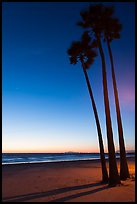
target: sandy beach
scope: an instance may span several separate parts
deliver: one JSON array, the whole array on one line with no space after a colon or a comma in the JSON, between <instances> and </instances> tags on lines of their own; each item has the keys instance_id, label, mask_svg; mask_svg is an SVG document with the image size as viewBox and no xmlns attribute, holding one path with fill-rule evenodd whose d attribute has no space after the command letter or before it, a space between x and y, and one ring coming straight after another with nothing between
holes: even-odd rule
<instances>
[{"instance_id":1,"label":"sandy beach","mask_svg":"<svg viewBox=\"0 0 137 204\"><path fill-rule=\"evenodd\" d=\"M7 165L2 166L2 201L5 202L135 202L135 162L134 158L128 158L128 164L130 172L131 178L125 181L122 181L122 185L114 187L110 187L106 184L101 183L101 166L99 160L91 161L84 161L64 162L33 164ZM117 160L118 167L119 169L119 160ZM108 168L108 162L107 165Z\"/></svg>"}]
</instances>

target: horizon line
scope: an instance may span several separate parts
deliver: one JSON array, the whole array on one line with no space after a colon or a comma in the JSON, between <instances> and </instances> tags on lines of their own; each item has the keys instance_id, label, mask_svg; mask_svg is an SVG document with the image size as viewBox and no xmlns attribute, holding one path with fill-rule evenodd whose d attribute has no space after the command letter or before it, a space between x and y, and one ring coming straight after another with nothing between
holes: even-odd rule
<instances>
[{"instance_id":1,"label":"horizon line","mask_svg":"<svg viewBox=\"0 0 137 204\"><path fill-rule=\"evenodd\" d=\"M29 154L30 153L31 154L35 154L33 153L40 154L58 154L63 153L61 154L65 153L63 154L68 153L73 153L71 154L76 153L84 153L82 154L86 153L84 154L93 153L101 153L99 152L81 152L75 151L77 152L73 151L68 151L64 152L2 152L2 154L6 154L10 153L8 154L13 153L19 154L22 153L26 154L24 153ZM130 149L132 150L126 150L126 152L135 152L135 149ZM120 151L118 150L116 150L115 153L120 153ZM107 153L109 152L105 152L103 153Z\"/></svg>"}]
</instances>

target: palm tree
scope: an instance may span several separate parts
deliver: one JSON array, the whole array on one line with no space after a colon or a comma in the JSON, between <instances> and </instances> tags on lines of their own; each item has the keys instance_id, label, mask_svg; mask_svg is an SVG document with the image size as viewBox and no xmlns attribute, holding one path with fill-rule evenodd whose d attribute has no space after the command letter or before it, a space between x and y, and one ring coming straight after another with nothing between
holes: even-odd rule
<instances>
[{"instance_id":1,"label":"palm tree","mask_svg":"<svg viewBox=\"0 0 137 204\"><path fill-rule=\"evenodd\" d=\"M119 22L117 18L113 18L112 15L114 11L114 8L109 6L108 6L104 8L104 16L103 14L102 19L103 29L104 39L107 43L111 65L112 77L113 83L113 87L115 99L116 112L117 116L117 120L119 137L120 155L120 178L123 180L125 180L130 177L129 171L127 163L125 147L123 134L123 130L121 117L119 101L118 95L118 91L117 87L115 74L114 67L113 57L111 49L110 44L114 39L119 39L120 37L120 32L122 28L122 26Z\"/></svg>"},{"instance_id":2,"label":"palm tree","mask_svg":"<svg viewBox=\"0 0 137 204\"><path fill-rule=\"evenodd\" d=\"M110 111L108 94L107 81L106 75L106 71L105 58L102 46L101 37L102 25L100 20L103 7L103 6L99 4L100 5L92 5L90 6L88 11L84 11L80 13L80 14L82 18L82 22L77 23L84 28L88 29L89 36L90 35L94 35L95 38L97 42L101 58L102 63L102 67L103 85L104 98L105 112L106 119L107 137L108 144L109 164L109 185L113 185L114 186L121 183L120 180L120 176L119 178L118 172L115 154L115 150L113 138L113 134L112 127Z\"/></svg>"},{"instance_id":3,"label":"palm tree","mask_svg":"<svg viewBox=\"0 0 137 204\"><path fill-rule=\"evenodd\" d=\"M100 153L102 169L102 181L104 182L108 182L108 175L107 171L105 158L104 151L102 136L100 124L99 119L95 102L90 84L88 77L88 75L86 69L88 69L90 65L94 62L94 58L95 58L97 54L96 53L92 46L89 46L88 43L90 40L86 33L85 33L82 38L82 42L78 41L73 42L71 46L68 50L68 54L70 57L70 62L71 64L75 64L79 61L81 62L84 74L88 88L88 89L90 96L94 113L97 129L98 133L99 145L100 149Z\"/></svg>"}]
</instances>

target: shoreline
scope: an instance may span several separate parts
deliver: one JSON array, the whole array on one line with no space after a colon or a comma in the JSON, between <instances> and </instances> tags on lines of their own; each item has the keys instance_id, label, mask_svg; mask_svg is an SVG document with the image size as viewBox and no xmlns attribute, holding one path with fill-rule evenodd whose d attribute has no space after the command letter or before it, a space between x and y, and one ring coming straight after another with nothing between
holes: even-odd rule
<instances>
[{"instance_id":1,"label":"shoreline","mask_svg":"<svg viewBox=\"0 0 137 204\"><path fill-rule=\"evenodd\" d=\"M33 164L31 165L42 164L56 163L69 162L85 162L83 161L87 162L90 161L88 162L93 161L97 162L95 161L100 161L100 158L92 158L90 159L81 159L77 160L79 159L73 160L65 160L51 161L40 161L28 162L24 162L10 163L2 163L2 166L6 166L17 165L25 165L29 164L29 165ZM135 159L135 156L130 156L130 155L126 157L128 159L126 160L131 159L133 159L131 158ZM120 157L116 157L116 160L119 161L120 159ZM108 159L108 158L105 159L107 163Z\"/></svg>"},{"instance_id":2,"label":"shoreline","mask_svg":"<svg viewBox=\"0 0 137 204\"><path fill-rule=\"evenodd\" d=\"M96 161L101 159L99 158L94 158L96 159L91 158L93 159L81 159L77 160L79 159L74 160L76 159L72 160L60 160L56 161L58 160L54 161L40 161L28 162L24 162L10 163L2 163L2 166L9 165L16 165L31 164L43 164L56 163L67 162L71 162L86 161L92 161L96 160Z\"/></svg>"},{"instance_id":3,"label":"shoreline","mask_svg":"<svg viewBox=\"0 0 137 204\"><path fill-rule=\"evenodd\" d=\"M22 164L6 165L2 166L2 201L5 202L59 202L63 202L67 201L72 202L77 202L81 201L86 202L111 202L115 201L117 202L130 201L135 202L135 157L133 158L127 158L130 174L132 177L126 181L122 181L122 186L118 186L111 188L108 187L108 184L101 183L102 176L101 171L101 164L99 160L92 160L72 161L54 162L34 164ZM119 159L117 159L118 171L119 169ZM108 169L108 160L106 164Z\"/></svg>"}]
</instances>

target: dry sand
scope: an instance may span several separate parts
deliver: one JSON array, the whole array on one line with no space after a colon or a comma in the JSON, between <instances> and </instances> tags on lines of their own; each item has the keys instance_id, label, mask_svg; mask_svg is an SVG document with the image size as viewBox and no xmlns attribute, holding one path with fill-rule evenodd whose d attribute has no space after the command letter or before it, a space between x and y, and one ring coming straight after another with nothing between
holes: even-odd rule
<instances>
[{"instance_id":1,"label":"dry sand","mask_svg":"<svg viewBox=\"0 0 137 204\"><path fill-rule=\"evenodd\" d=\"M6 165L2 166L2 202L56 202L92 202L135 202L135 162L134 158L128 158L128 164L130 172L131 178L125 181L122 181L122 185L110 188L107 184L101 184L101 166L99 160L93 161L84 161L64 162L50 163L32 164L10 165ZM119 159L118 161L118 169L119 167Z\"/></svg>"}]
</instances>

